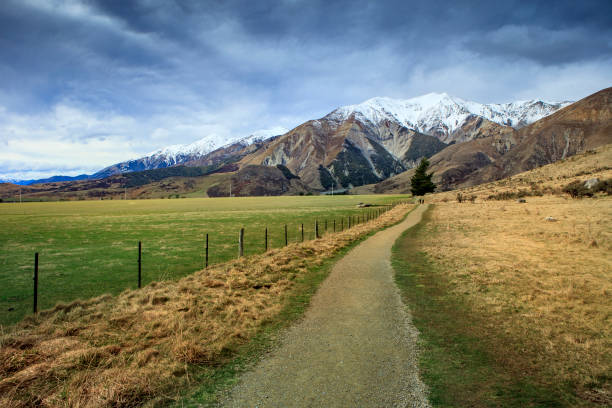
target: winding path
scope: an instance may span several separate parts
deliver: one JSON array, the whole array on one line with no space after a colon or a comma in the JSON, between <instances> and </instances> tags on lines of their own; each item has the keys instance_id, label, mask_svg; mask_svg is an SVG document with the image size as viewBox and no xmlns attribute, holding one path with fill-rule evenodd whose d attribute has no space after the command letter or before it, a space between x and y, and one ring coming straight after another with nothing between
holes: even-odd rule
<instances>
[{"instance_id":1,"label":"winding path","mask_svg":"<svg viewBox=\"0 0 612 408\"><path fill-rule=\"evenodd\" d=\"M427 205L421 205L411 212L402 223L379 232L353 249L334 266L330 275L315 294L303 320L287 331L279 348L243 376L224 402L226 407L428 407L425 388L419 378L416 348L417 331L412 325L407 308L402 302L394 282L390 259L392 246L403 231L419 222Z\"/></svg>"}]
</instances>

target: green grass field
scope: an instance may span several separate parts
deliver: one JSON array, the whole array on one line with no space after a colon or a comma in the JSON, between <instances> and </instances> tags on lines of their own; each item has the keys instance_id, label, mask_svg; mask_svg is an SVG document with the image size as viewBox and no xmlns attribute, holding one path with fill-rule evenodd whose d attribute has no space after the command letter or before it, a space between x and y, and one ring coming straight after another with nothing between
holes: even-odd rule
<instances>
[{"instance_id":1,"label":"green grass field","mask_svg":"<svg viewBox=\"0 0 612 408\"><path fill-rule=\"evenodd\" d=\"M67 302L79 298L83 299L106 293L116 294L125 289L137 287L137 248L139 239L143 242L143 285L153 281L179 278L202 268L204 261L205 234L209 234L209 264L224 262L238 255L238 234L241 227L245 227L245 255L264 252L264 228L268 228L269 248L284 246L284 225L287 224L289 243L301 240L300 225L304 223L305 239L313 239L315 219L320 221L320 231L324 233L324 221L328 221L328 232L332 231L333 219L339 226L342 216L346 228L347 216L361 214L370 209L360 209L355 206L361 202L377 205L389 204L406 196L302 196L295 197L203 198L164 200L95 201L7 204L0 205L0 253L0 325L15 323L31 312L32 298L34 253L39 251L39 310L54 306L58 302Z\"/></svg>"}]
</instances>

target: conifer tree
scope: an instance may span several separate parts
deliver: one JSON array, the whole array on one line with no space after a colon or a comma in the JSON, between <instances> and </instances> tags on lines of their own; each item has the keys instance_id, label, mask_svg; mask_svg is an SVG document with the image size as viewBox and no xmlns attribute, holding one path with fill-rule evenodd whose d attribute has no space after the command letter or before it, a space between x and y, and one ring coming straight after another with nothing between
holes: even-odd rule
<instances>
[{"instance_id":1,"label":"conifer tree","mask_svg":"<svg viewBox=\"0 0 612 408\"><path fill-rule=\"evenodd\" d=\"M429 161L424 156L416 169L415 173L411 179L411 191L414 196L420 196L435 191L436 185L431 181L433 173L427 174L427 170L429 166Z\"/></svg>"}]
</instances>

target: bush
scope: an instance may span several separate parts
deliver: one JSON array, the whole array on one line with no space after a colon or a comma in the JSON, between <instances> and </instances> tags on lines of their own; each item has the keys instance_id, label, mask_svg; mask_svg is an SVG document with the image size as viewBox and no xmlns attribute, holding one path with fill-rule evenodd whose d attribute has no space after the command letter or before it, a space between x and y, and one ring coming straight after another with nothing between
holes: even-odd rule
<instances>
[{"instance_id":1,"label":"bush","mask_svg":"<svg viewBox=\"0 0 612 408\"><path fill-rule=\"evenodd\" d=\"M282 172L284 176L287 180L295 179L299 179L301 178L296 175L295 175L285 166L281 164L278 164L276 167Z\"/></svg>"},{"instance_id":2,"label":"bush","mask_svg":"<svg viewBox=\"0 0 612 408\"><path fill-rule=\"evenodd\" d=\"M612 195L612 179L607 179L609 180L605 180L599 181L595 186L594 185L592 190L595 192L603 192L607 194L608 195Z\"/></svg>"},{"instance_id":3,"label":"bush","mask_svg":"<svg viewBox=\"0 0 612 408\"><path fill-rule=\"evenodd\" d=\"M491 195L488 196L487 199L492 200L512 200L526 197L536 195L541 195L543 194L538 194L525 189L521 189L517 191L506 191Z\"/></svg>"},{"instance_id":4,"label":"bush","mask_svg":"<svg viewBox=\"0 0 612 408\"><path fill-rule=\"evenodd\" d=\"M458 203L462 203L464 200L464 195L463 197L462 193L458 192L456 196L456 198L458 202Z\"/></svg>"},{"instance_id":5,"label":"bush","mask_svg":"<svg viewBox=\"0 0 612 408\"><path fill-rule=\"evenodd\" d=\"M573 198L593 197L593 191L585 186L583 182L579 180L577 180L570 183L563 188L563 192L569 194Z\"/></svg>"},{"instance_id":6,"label":"bush","mask_svg":"<svg viewBox=\"0 0 612 408\"><path fill-rule=\"evenodd\" d=\"M578 198L591 197L595 195L595 193L602 192L608 195L612 195L612 179L600 181L591 188L586 187L583 181L577 180L570 183L564 187L562 191L568 194L573 198Z\"/></svg>"}]
</instances>

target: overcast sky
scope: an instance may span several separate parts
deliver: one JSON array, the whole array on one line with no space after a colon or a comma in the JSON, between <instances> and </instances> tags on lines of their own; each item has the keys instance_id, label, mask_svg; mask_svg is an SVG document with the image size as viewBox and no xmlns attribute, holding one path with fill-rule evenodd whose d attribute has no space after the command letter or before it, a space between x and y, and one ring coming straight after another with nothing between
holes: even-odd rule
<instances>
[{"instance_id":1,"label":"overcast sky","mask_svg":"<svg viewBox=\"0 0 612 408\"><path fill-rule=\"evenodd\" d=\"M528 99L577 100L612 84L612 2L608 0L502 1L381 1L283 0L279 1L183 0L2 0L0 4L0 178L34 178L59 174L90 173L114 163L139 156L166 145L191 142L211 135L223 140L250 135L253 131L278 127L292 128L307 120L321 117L341 105L358 103L375 96L408 98L431 92L442 92L483 103Z\"/></svg>"}]
</instances>

